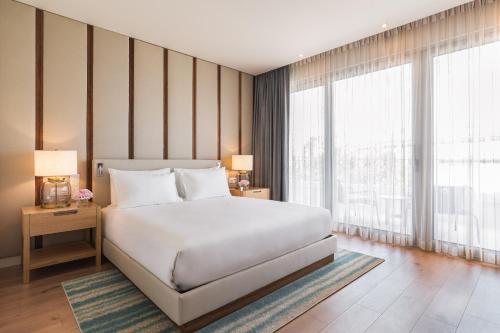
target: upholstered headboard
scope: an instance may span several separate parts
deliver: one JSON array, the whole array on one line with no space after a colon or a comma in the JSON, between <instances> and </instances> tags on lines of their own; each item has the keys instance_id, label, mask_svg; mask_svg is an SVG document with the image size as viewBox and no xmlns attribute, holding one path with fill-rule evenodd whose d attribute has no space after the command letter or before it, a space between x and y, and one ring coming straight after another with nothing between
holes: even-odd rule
<instances>
[{"instance_id":1,"label":"upholstered headboard","mask_svg":"<svg viewBox=\"0 0 500 333\"><path fill-rule=\"evenodd\" d=\"M105 207L110 204L110 184L108 168L123 170L152 170L164 168L182 168L193 169L214 167L220 164L220 161L216 160L155 160L125 159L121 160L113 159L97 159L93 161L93 175L92 188L94 195L93 201L102 207Z\"/></svg>"}]
</instances>

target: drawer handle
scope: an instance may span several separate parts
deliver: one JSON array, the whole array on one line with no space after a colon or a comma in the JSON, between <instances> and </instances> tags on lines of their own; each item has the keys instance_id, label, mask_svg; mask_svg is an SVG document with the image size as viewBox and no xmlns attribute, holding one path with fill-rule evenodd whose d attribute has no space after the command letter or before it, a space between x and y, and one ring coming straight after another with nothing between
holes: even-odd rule
<instances>
[{"instance_id":1,"label":"drawer handle","mask_svg":"<svg viewBox=\"0 0 500 333\"><path fill-rule=\"evenodd\" d=\"M252 193L260 193L263 191L261 190L253 190Z\"/></svg>"},{"instance_id":2,"label":"drawer handle","mask_svg":"<svg viewBox=\"0 0 500 333\"><path fill-rule=\"evenodd\" d=\"M78 213L78 210L74 209L75 210L62 211L53 213L54 216L60 216L69 215L73 215Z\"/></svg>"}]
</instances>

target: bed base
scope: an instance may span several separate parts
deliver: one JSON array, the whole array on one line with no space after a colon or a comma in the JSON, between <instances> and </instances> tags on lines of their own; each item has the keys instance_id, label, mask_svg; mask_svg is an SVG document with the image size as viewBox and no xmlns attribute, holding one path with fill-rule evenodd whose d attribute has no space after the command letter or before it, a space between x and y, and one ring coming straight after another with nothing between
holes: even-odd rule
<instances>
[{"instance_id":1,"label":"bed base","mask_svg":"<svg viewBox=\"0 0 500 333\"><path fill-rule=\"evenodd\" d=\"M238 299L211 312L189 322L183 325L179 326L182 332L193 332L202 328L217 320L222 318L267 295L308 274L334 261L334 255L332 254L312 264L286 276L272 283Z\"/></svg>"},{"instance_id":2,"label":"bed base","mask_svg":"<svg viewBox=\"0 0 500 333\"><path fill-rule=\"evenodd\" d=\"M106 238L103 242L103 251L105 256L125 275L184 332L191 332L201 328L288 284L313 271L333 261L334 254L337 250L337 240L335 236L331 236L305 247L277 258L184 292L179 292L169 287Z\"/></svg>"}]
</instances>

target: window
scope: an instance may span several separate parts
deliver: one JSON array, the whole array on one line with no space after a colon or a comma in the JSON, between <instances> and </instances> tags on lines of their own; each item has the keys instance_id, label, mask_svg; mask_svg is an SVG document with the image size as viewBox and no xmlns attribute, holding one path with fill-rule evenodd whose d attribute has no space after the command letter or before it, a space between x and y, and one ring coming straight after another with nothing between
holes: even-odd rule
<instances>
[{"instance_id":1,"label":"window","mask_svg":"<svg viewBox=\"0 0 500 333\"><path fill-rule=\"evenodd\" d=\"M485 248L500 250L500 60L500 43L496 42L435 57L433 62L434 130L434 159L435 163L434 172L435 195L434 216L434 238L441 241L477 246L481 245Z\"/></svg>"},{"instance_id":2,"label":"window","mask_svg":"<svg viewBox=\"0 0 500 333\"><path fill-rule=\"evenodd\" d=\"M334 133L333 137L334 183L334 217L339 223L348 222L353 225L373 227L382 230L410 232L411 228L405 226L411 225L412 187L412 70L410 63L333 82L333 95Z\"/></svg>"},{"instance_id":3,"label":"window","mask_svg":"<svg viewBox=\"0 0 500 333\"><path fill-rule=\"evenodd\" d=\"M324 176L325 154L324 136L325 128L325 90L323 86L312 88L292 93L290 97L290 110L291 114L290 121L289 164L289 201L294 202L307 204L313 206L324 206L324 194L325 190L324 185L325 181Z\"/></svg>"},{"instance_id":4,"label":"window","mask_svg":"<svg viewBox=\"0 0 500 333\"><path fill-rule=\"evenodd\" d=\"M292 201L323 206L331 211L334 222L334 230L393 244L417 246L424 249L500 265L500 20L500 1L476 1L459 6L416 22L333 49L290 65L291 112L290 145L295 145L296 134L312 143L289 149L301 151L300 174L295 167L290 169ZM300 117L320 120L313 125Z\"/></svg>"},{"instance_id":5,"label":"window","mask_svg":"<svg viewBox=\"0 0 500 333\"><path fill-rule=\"evenodd\" d=\"M412 207L412 68L410 63L331 82L327 87L321 86L293 92L290 97L289 201L331 208L336 221L362 227L367 226L380 230L409 233L411 229ZM333 179L329 184L326 179Z\"/></svg>"}]
</instances>

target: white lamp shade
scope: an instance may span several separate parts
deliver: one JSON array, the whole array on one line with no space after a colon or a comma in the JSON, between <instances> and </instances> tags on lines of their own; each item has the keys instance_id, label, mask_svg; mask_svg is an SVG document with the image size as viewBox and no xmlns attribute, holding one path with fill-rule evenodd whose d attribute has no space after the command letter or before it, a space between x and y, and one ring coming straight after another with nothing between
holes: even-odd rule
<instances>
[{"instance_id":1,"label":"white lamp shade","mask_svg":"<svg viewBox=\"0 0 500 333\"><path fill-rule=\"evenodd\" d=\"M34 154L35 176L43 177L77 175L77 151L51 151L35 150Z\"/></svg>"},{"instance_id":2,"label":"white lamp shade","mask_svg":"<svg viewBox=\"0 0 500 333\"><path fill-rule=\"evenodd\" d=\"M253 169L253 155L232 155L232 168L233 170L244 171L252 171Z\"/></svg>"}]
</instances>

